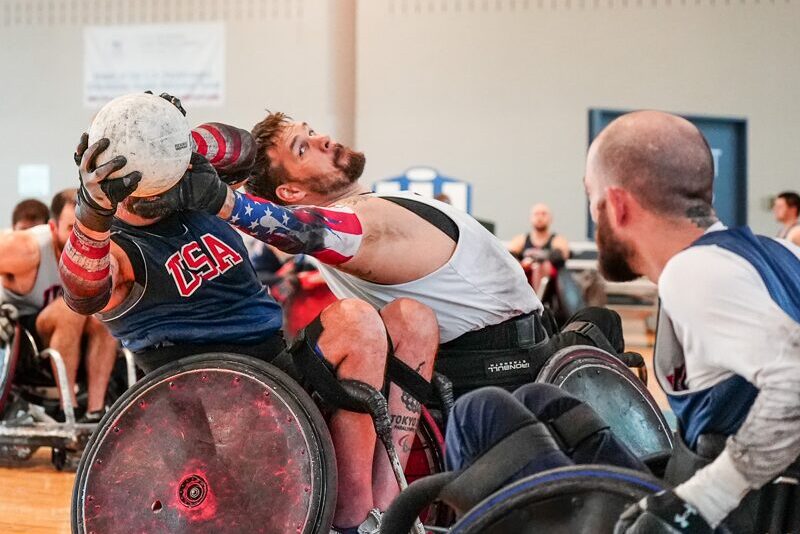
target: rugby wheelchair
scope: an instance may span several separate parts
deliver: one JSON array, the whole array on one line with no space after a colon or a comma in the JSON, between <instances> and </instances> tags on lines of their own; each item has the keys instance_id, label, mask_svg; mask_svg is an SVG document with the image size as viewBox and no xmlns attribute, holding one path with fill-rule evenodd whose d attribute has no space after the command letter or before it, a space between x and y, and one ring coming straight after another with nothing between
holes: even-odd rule
<instances>
[{"instance_id":1,"label":"rugby wheelchair","mask_svg":"<svg viewBox=\"0 0 800 534\"><path fill-rule=\"evenodd\" d=\"M33 335L17 322L9 345L0 346L0 442L0 463L14 465L27 461L40 447L52 447L52 462L58 470L67 469L74 470L86 444L97 423L78 423L68 388L65 367L61 355L54 349L40 350ZM114 399L137 380L132 353L121 349L121 356L109 382L107 399ZM80 368L79 374L77 398L79 405L85 401L85 390ZM55 369L58 376L58 387L51 370ZM8 310L12 317L16 315L15 310Z\"/></svg>"},{"instance_id":2,"label":"rugby wheelchair","mask_svg":"<svg viewBox=\"0 0 800 534\"><path fill-rule=\"evenodd\" d=\"M639 379L615 356L594 346L574 346L559 350L540 371L536 381L556 385L591 406L602 421L598 425L589 421L584 425L574 425L575 419L546 421L556 440L565 448L601 428L609 428L648 467L648 472L605 465L577 465L548 470L503 486L504 482L531 458L526 452L524 428L507 436L464 471L440 473L416 482L401 494L383 516L382 534L405 534L417 511L437 501L457 511L458 521L448 529L435 530L452 534L551 533L611 533L618 518L625 509L650 494L670 488L686 480L698 469L711 462L724 448L725 438L721 436L701 436L697 451L690 451L677 435L673 437L661 412ZM800 464L799 460L782 475L758 491L751 492L714 532L773 534L800 532Z\"/></svg>"},{"instance_id":3,"label":"rugby wheelchair","mask_svg":"<svg viewBox=\"0 0 800 534\"><path fill-rule=\"evenodd\" d=\"M317 398L313 399L299 383L278 367L286 369L287 350L269 363L247 355L217 352L188 356L149 373L112 406L90 439L78 469L73 492L71 521L73 533L131 532L208 533L231 532L266 533L328 533L336 503L337 472L332 442L318 402L371 414L378 436L390 456L400 488L411 481L443 470L443 438L436 421L424 407L412 452L404 475L391 442L391 429L384 396L362 383L337 381L330 372L325 379L307 384ZM423 521L449 525L450 511L436 503L419 513ZM443 405L452 404L447 381L440 378L432 381ZM423 533L422 524L416 523L416 532Z\"/></svg>"},{"instance_id":4,"label":"rugby wheelchair","mask_svg":"<svg viewBox=\"0 0 800 534\"><path fill-rule=\"evenodd\" d=\"M276 366L246 355L211 353L184 358L151 373L124 394L110 409L89 442L76 477L72 508L72 532L202 532L327 533L335 506L336 468L332 443L318 405L298 383ZM611 399L606 404L609 417L622 433L633 421L635 426L626 435L643 456L672 446L665 421L639 379L617 358L594 347L572 347L555 355L541 371L540 378L572 392L605 399L605 395L628 401L623 415ZM395 470L402 488L404 479L422 485L443 471L443 440L440 428L452 402L448 381L436 376L440 417L423 407L417 437L403 477ZM432 500L415 507L402 532L443 532L454 520L450 506ZM373 414L379 437L388 430L371 408L348 407ZM325 385L310 384L323 399L330 399ZM359 398L359 393L348 389L347 394ZM391 458L392 447L384 441Z\"/></svg>"}]
</instances>

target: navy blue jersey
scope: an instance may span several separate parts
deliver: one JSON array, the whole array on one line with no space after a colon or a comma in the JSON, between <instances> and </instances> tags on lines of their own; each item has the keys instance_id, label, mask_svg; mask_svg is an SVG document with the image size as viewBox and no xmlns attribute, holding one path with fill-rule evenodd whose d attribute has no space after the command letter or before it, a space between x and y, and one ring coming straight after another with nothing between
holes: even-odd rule
<instances>
[{"instance_id":1,"label":"navy blue jersey","mask_svg":"<svg viewBox=\"0 0 800 534\"><path fill-rule=\"evenodd\" d=\"M112 240L127 253L135 274L135 282L128 297L119 306L99 315L112 333L126 347L135 352L167 345L231 343L245 345L260 343L277 332L282 324L281 308L266 294L249 260L246 249L240 235L224 221L201 212L182 212L173 214L154 224L142 227L131 226L115 219L112 229Z\"/></svg>"}]
</instances>

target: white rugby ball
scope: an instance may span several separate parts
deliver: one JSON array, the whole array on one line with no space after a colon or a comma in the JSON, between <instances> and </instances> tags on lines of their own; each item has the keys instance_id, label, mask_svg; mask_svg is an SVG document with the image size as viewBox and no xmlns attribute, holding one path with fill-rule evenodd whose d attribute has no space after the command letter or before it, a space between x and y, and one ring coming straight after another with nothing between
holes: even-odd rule
<instances>
[{"instance_id":1,"label":"white rugby ball","mask_svg":"<svg viewBox=\"0 0 800 534\"><path fill-rule=\"evenodd\" d=\"M178 182L187 170L191 154L191 131L185 117L175 106L159 96L142 93L120 96L103 106L96 115L89 129L89 145L104 137L110 140L110 146L96 157L95 164L99 166L120 154L128 159L125 167L111 174L111 178L123 176L133 171L142 172L142 179L132 196L141 197L155 196L166 191Z\"/></svg>"}]
</instances>

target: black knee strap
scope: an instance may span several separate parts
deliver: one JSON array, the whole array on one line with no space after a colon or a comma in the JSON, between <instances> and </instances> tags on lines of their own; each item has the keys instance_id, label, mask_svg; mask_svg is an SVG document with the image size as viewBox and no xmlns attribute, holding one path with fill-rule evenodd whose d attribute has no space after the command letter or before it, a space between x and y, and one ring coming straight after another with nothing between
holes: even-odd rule
<instances>
[{"instance_id":1,"label":"black knee strap","mask_svg":"<svg viewBox=\"0 0 800 534\"><path fill-rule=\"evenodd\" d=\"M499 441L452 481L443 488L439 495L441 499L462 512L470 509L498 489L531 460L531 444L550 439L553 449L558 449L558 445L549 434L546 427L538 422L534 422L519 428Z\"/></svg>"},{"instance_id":2,"label":"black knee strap","mask_svg":"<svg viewBox=\"0 0 800 534\"><path fill-rule=\"evenodd\" d=\"M612 355L616 355L618 352L613 346L601 329L593 323L586 321L573 321L564 327L561 333L574 332L590 340L594 346L607 352Z\"/></svg>"},{"instance_id":3,"label":"black knee strap","mask_svg":"<svg viewBox=\"0 0 800 534\"><path fill-rule=\"evenodd\" d=\"M434 390L434 386L413 369L396 357L390 345L390 350L387 361L387 376L388 380L396 384L419 402L423 404L429 404L436 398Z\"/></svg>"},{"instance_id":4,"label":"black knee strap","mask_svg":"<svg viewBox=\"0 0 800 534\"><path fill-rule=\"evenodd\" d=\"M292 344L275 362L280 367L289 368L288 372L319 395L325 402L341 409L358 412L364 412L364 406L352 398L339 382L331 365L320 356L316 349L318 340L324 329L319 316L302 330Z\"/></svg>"},{"instance_id":5,"label":"black knee strap","mask_svg":"<svg viewBox=\"0 0 800 534\"><path fill-rule=\"evenodd\" d=\"M285 370L297 380L308 385L328 403L334 406L354 411L363 411L359 406L341 386L333 368L317 351L317 343L324 329L319 316L302 330L287 351L276 359L274 363ZM388 380L395 383L422 404L429 404L435 397L434 387L413 369L394 356L392 342L388 338L389 348L386 376Z\"/></svg>"},{"instance_id":6,"label":"black knee strap","mask_svg":"<svg viewBox=\"0 0 800 534\"><path fill-rule=\"evenodd\" d=\"M553 419L546 421L554 436L560 443L562 449L571 454L577 446L587 438L610 427L588 404L582 402Z\"/></svg>"}]
</instances>

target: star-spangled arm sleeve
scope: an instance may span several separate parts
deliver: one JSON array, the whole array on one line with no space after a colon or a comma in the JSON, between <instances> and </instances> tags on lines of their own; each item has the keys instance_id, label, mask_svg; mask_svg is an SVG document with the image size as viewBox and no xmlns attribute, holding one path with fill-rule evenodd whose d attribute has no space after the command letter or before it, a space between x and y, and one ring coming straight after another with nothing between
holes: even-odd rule
<instances>
[{"instance_id":1,"label":"star-spangled arm sleeve","mask_svg":"<svg viewBox=\"0 0 800 534\"><path fill-rule=\"evenodd\" d=\"M362 238L362 226L356 214L350 208L338 207L323 208L312 206L282 206L250 195L234 192L235 199L231 213L225 220L242 231L287 253L294 254L305 253L313 256L326 264L337 265L348 261L355 255L360 246Z\"/></svg>"}]
</instances>

